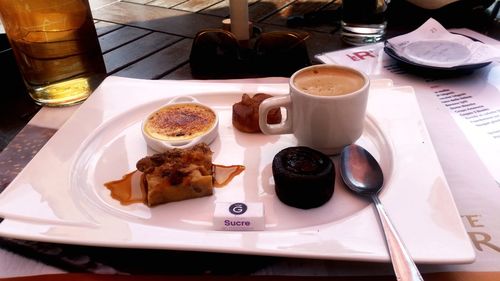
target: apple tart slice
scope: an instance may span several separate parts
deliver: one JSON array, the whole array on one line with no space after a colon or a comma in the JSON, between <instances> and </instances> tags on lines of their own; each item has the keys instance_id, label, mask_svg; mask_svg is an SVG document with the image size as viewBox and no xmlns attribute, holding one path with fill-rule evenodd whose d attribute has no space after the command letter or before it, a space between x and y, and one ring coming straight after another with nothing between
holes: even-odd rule
<instances>
[{"instance_id":1,"label":"apple tart slice","mask_svg":"<svg viewBox=\"0 0 500 281\"><path fill-rule=\"evenodd\" d=\"M138 161L136 165L137 169L143 173L142 179L146 194L146 204L150 206L212 195L214 184L213 175L212 152L207 144L201 143L190 148L182 149L173 148L165 152L145 157Z\"/></svg>"}]
</instances>

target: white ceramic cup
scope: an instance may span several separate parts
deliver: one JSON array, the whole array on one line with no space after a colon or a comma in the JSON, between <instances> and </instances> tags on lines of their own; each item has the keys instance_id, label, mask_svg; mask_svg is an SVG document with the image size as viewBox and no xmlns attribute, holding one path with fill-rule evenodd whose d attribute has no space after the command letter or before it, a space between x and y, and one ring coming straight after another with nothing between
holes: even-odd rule
<instances>
[{"instance_id":1,"label":"white ceramic cup","mask_svg":"<svg viewBox=\"0 0 500 281\"><path fill-rule=\"evenodd\" d=\"M370 81L367 75L350 67L335 65L324 64L310 66L299 70L290 77L290 94L285 96L270 98L263 101L259 109L259 126L264 134L292 134L298 139L298 144L310 147L330 155L339 153L343 147L355 142L363 133ZM267 123L266 117L271 108L286 108L286 118L282 123L273 125Z\"/></svg>"}]
</instances>

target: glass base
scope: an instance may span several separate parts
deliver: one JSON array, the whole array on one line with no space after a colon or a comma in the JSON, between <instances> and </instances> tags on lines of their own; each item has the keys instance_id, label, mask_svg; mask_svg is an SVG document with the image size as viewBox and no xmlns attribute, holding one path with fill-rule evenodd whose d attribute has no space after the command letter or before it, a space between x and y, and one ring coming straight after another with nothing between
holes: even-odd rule
<instances>
[{"instance_id":1,"label":"glass base","mask_svg":"<svg viewBox=\"0 0 500 281\"><path fill-rule=\"evenodd\" d=\"M104 79L105 74L88 77L84 76L46 85L37 86L27 85L28 90L30 95L35 102L36 103L43 106L56 107L69 106L81 103L88 98L93 91L100 83Z\"/></svg>"},{"instance_id":2,"label":"glass base","mask_svg":"<svg viewBox=\"0 0 500 281\"><path fill-rule=\"evenodd\" d=\"M360 46L379 42L385 39L385 34L386 22L378 24L356 24L348 23L341 21L341 37L343 41L351 45Z\"/></svg>"}]
</instances>

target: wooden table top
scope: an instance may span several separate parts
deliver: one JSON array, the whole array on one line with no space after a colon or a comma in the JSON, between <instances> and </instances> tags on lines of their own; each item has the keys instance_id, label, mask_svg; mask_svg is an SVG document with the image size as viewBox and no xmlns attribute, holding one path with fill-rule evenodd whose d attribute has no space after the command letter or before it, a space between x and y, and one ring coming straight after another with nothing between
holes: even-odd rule
<instances>
[{"instance_id":1,"label":"wooden table top","mask_svg":"<svg viewBox=\"0 0 500 281\"><path fill-rule=\"evenodd\" d=\"M90 0L93 16L108 74L126 77L146 79L193 79L189 63L189 56L193 39L198 31L209 28L222 28L222 20L229 17L229 9L227 0L100 0ZM314 54L351 47L340 40L338 10L341 0L317 0L313 1L293 0L249 0L249 19L264 32L280 30L285 31L307 31L311 36L306 42L311 62L315 63ZM422 23L428 16L443 17L442 21L449 21L449 27L467 27L494 38L500 38L499 20L490 20L488 16L474 17L460 25L438 12L426 11L402 4L392 3L390 7L390 17L387 32L387 38L410 31ZM21 82L14 85L5 92L5 102L0 107L0 150L2 150L39 109L26 94ZM306 21L298 21L299 25L293 28L286 24L290 17L306 18ZM9 47L4 34L0 34L0 51ZM411 17L400 16L409 9L415 10ZM9 57L8 67L15 68L15 62ZM19 80L18 76L6 80ZM8 54L3 54L2 59Z\"/></svg>"},{"instance_id":2,"label":"wooden table top","mask_svg":"<svg viewBox=\"0 0 500 281\"><path fill-rule=\"evenodd\" d=\"M154 1L141 4L146 1L112 2L106 6L99 7L94 4L96 8L93 12L94 17L97 21L96 26L108 73L114 75L146 79L192 79L189 63L189 56L193 39L198 31L209 28L222 28L222 19L229 17L228 1L213 0L209 1L185 1L166 0ZM280 30L294 30L286 27L287 16L311 12L320 8L329 9L338 7L335 3L329 0L321 0L316 2L294 1L250 1L249 14L249 19L265 31ZM338 33L330 33L338 28L332 25L325 24L308 28L311 35L308 46L311 57L315 54L329 50L344 48L340 39ZM107 2L103 0L95 2Z\"/></svg>"},{"instance_id":3,"label":"wooden table top","mask_svg":"<svg viewBox=\"0 0 500 281\"><path fill-rule=\"evenodd\" d=\"M222 28L222 20L229 17L229 0L89 0L108 74L141 79L193 79L189 63L189 56L193 39L198 31L209 28ZM249 0L249 19L264 32L277 30L294 31L299 30L308 32L311 36L306 42L310 58L313 63L315 54L351 47L340 40L338 10L341 0L317 0L313 1L295 0ZM497 16L496 21L487 15L467 13L467 17L447 17L447 10L439 11L427 11L400 2L391 3L387 34L387 38L407 32L418 26L430 16L436 17L447 27L466 27L500 40L500 24ZM4 96L4 101L0 106L0 152L5 147L39 109L27 95L18 77L10 77L5 80L11 82ZM3 59L10 54L0 52L3 63L7 60L7 68L15 68L15 63L12 58ZM299 25L293 28L286 24L289 17L299 17ZM0 34L0 51L9 47L4 33ZM410 9L411 17L405 16Z\"/></svg>"}]
</instances>

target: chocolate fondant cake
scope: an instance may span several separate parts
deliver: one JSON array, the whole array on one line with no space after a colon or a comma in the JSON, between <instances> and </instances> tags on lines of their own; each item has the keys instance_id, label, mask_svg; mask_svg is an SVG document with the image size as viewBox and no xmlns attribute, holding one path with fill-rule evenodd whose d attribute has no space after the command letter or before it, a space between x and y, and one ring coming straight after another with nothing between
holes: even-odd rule
<instances>
[{"instance_id":1,"label":"chocolate fondant cake","mask_svg":"<svg viewBox=\"0 0 500 281\"><path fill-rule=\"evenodd\" d=\"M284 203L290 206L304 209L308 209L318 207L324 204L332 197L334 190L335 174L334 165L330 158L326 155L308 147L301 146L285 148L275 155L272 165L272 170L275 183L275 188L278 198Z\"/></svg>"}]
</instances>

